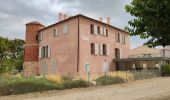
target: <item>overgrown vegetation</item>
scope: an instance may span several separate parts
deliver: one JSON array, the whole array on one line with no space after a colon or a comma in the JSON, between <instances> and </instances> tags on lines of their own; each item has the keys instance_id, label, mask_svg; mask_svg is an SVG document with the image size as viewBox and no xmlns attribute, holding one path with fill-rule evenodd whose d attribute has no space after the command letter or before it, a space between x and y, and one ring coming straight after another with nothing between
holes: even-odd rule
<instances>
[{"instance_id":1,"label":"overgrown vegetation","mask_svg":"<svg viewBox=\"0 0 170 100\"><path fill-rule=\"evenodd\" d=\"M73 80L69 79L65 80L64 81L60 83L56 83L43 78L37 78L39 79L33 78L22 78L6 77L1 77L0 80L0 95L4 95L19 94L34 92L44 91L51 90L61 90L74 88L87 87L88 85L89 84L85 81L80 79L81 80Z\"/></svg>"},{"instance_id":2,"label":"overgrown vegetation","mask_svg":"<svg viewBox=\"0 0 170 100\"><path fill-rule=\"evenodd\" d=\"M103 75L105 76L102 76L96 79L97 85L105 85L103 86L108 85L115 84L124 83L125 81L125 80L119 77L114 77L107 75Z\"/></svg>"},{"instance_id":3,"label":"overgrown vegetation","mask_svg":"<svg viewBox=\"0 0 170 100\"><path fill-rule=\"evenodd\" d=\"M162 75L165 76L170 76L170 65L168 63L167 65L163 65L161 68Z\"/></svg>"},{"instance_id":4,"label":"overgrown vegetation","mask_svg":"<svg viewBox=\"0 0 170 100\"><path fill-rule=\"evenodd\" d=\"M132 2L128 5L126 5L126 11L132 15L134 19L128 22L129 26L127 29L127 27L125 28L129 31L130 35L134 36L138 35L143 39L148 39L148 41L144 44L150 47L161 46L165 47L166 46L170 45L169 39L170 37L170 17L170 0L132 0Z\"/></svg>"},{"instance_id":5,"label":"overgrown vegetation","mask_svg":"<svg viewBox=\"0 0 170 100\"><path fill-rule=\"evenodd\" d=\"M11 72L12 70L16 70L21 71L22 69L23 62L23 58L24 40L18 39L10 40L7 38L0 37L0 73Z\"/></svg>"}]
</instances>

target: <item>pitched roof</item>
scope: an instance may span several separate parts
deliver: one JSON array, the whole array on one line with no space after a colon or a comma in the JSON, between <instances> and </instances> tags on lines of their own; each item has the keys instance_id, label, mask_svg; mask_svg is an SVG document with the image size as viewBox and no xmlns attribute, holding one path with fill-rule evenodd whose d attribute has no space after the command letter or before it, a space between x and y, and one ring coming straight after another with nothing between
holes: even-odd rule
<instances>
[{"instance_id":1,"label":"pitched roof","mask_svg":"<svg viewBox=\"0 0 170 100\"><path fill-rule=\"evenodd\" d=\"M81 17L91 20L95 21L108 26L112 28L116 29L123 32L128 33L127 31L121 29L108 24L97 20L86 16L81 14L79 14L74 16L73 16L61 21L48 26L40 30L39 31L39 32L51 27L52 27L60 23L65 22L69 20L77 17Z\"/></svg>"}]
</instances>

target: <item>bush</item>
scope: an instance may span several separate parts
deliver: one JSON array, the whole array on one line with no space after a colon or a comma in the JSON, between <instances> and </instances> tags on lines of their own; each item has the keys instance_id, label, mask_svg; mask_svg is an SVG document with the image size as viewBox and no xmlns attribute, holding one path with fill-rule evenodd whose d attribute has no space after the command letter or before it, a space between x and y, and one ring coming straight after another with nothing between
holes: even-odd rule
<instances>
[{"instance_id":1,"label":"bush","mask_svg":"<svg viewBox=\"0 0 170 100\"><path fill-rule=\"evenodd\" d=\"M96 79L97 85L105 85L103 86L108 85L115 84L124 83L125 82L124 79L123 79L119 77L114 77L106 75L105 75L103 76L102 76Z\"/></svg>"},{"instance_id":2,"label":"bush","mask_svg":"<svg viewBox=\"0 0 170 100\"><path fill-rule=\"evenodd\" d=\"M4 95L19 94L34 92L44 91L51 90L59 90L75 88L86 87L88 87L88 82L87 82L83 80L73 80L69 78L64 77L63 82L61 83L56 83L43 78L35 79L37 78L22 78L6 77L0 77L0 95Z\"/></svg>"},{"instance_id":3,"label":"bush","mask_svg":"<svg viewBox=\"0 0 170 100\"><path fill-rule=\"evenodd\" d=\"M75 81L71 80L68 80L63 82L63 85L65 89L78 88L84 87L88 87L88 82L85 81L80 79L81 80L73 80Z\"/></svg>"},{"instance_id":4,"label":"bush","mask_svg":"<svg viewBox=\"0 0 170 100\"><path fill-rule=\"evenodd\" d=\"M166 64L168 65L163 65L161 68L162 75L165 76L170 76L170 65Z\"/></svg>"},{"instance_id":5,"label":"bush","mask_svg":"<svg viewBox=\"0 0 170 100\"><path fill-rule=\"evenodd\" d=\"M57 88L56 84L45 79L40 78L42 79L29 78L25 79L27 78L9 78L7 79L2 82L1 81L0 89L2 93L0 93L2 95L17 94L27 93L32 92L44 91L48 90L52 90L57 89Z\"/></svg>"}]
</instances>

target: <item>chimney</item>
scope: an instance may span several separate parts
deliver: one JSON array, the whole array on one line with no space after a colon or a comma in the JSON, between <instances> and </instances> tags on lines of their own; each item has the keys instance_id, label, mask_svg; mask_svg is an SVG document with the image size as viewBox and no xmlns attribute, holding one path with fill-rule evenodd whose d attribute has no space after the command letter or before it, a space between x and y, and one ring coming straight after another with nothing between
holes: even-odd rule
<instances>
[{"instance_id":1,"label":"chimney","mask_svg":"<svg viewBox=\"0 0 170 100\"><path fill-rule=\"evenodd\" d=\"M63 19L63 14L61 13L59 13L59 21L62 21Z\"/></svg>"},{"instance_id":2,"label":"chimney","mask_svg":"<svg viewBox=\"0 0 170 100\"><path fill-rule=\"evenodd\" d=\"M67 14L64 14L64 20L68 18Z\"/></svg>"},{"instance_id":3,"label":"chimney","mask_svg":"<svg viewBox=\"0 0 170 100\"><path fill-rule=\"evenodd\" d=\"M110 17L107 17L107 24L111 25L110 24Z\"/></svg>"},{"instance_id":4,"label":"chimney","mask_svg":"<svg viewBox=\"0 0 170 100\"><path fill-rule=\"evenodd\" d=\"M101 17L100 16L99 21L101 21L102 23L103 18Z\"/></svg>"}]
</instances>

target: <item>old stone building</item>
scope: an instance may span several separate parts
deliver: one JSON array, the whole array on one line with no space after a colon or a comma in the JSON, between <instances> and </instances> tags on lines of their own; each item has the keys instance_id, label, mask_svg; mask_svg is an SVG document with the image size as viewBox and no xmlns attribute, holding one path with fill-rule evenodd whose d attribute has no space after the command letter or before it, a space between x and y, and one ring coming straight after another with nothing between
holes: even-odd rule
<instances>
[{"instance_id":1,"label":"old stone building","mask_svg":"<svg viewBox=\"0 0 170 100\"><path fill-rule=\"evenodd\" d=\"M121 29L115 27L111 25L109 16L106 23L101 18L98 20L90 18L86 16L80 14L72 17L68 17L67 15L60 13L59 16L59 21L56 23L46 27L40 23L34 21L26 24L26 43L25 48L24 71L24 75L27 76L44 74L42 75L51 74L59 74L73 76L77 75L82 76L86 76L87 72L90 72L92 76L101 74L105 71L116 71L116 65L113 59L127 58L128 56L130 46L129 39L129 34L125 31Z\"/></svg>"}]
</instances>

